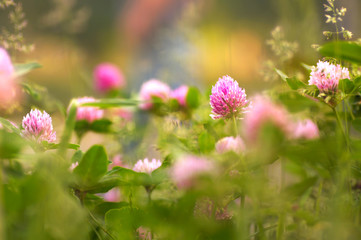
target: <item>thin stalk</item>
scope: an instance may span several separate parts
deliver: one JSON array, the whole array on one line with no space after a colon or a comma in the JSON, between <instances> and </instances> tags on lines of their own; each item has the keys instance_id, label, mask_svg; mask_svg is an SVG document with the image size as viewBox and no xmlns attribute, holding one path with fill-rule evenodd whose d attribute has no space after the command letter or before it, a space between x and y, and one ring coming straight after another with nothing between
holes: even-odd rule
<instances>
[{"instance_id":1,"label":"thin stalk","mask_svg":"<svg viewBox=\"0 0 361 240\"><path fill-rule=\"evenodd\" d=\"M238 126L237 125L236 116L234 115L232 119L233 119L234 130L235 132L235 137L239 136L238 135Z\"/></svg>"},{"instance_id":2,"label":"thin stalk","mask_svg":"<svg viewBox=\"0 0 361 240\"><path fill-rule=\"evenodd\" d=\"M115 240L115 239L102 225L93 215L90 211L88 211L90 216L92 219L102 231L108 235L111 239Z\"/></svg>"},{"instance_id":3,"label":"thin stalk","mask_svg":"<svg viewBox=\"0 0 361 240\"><path fill-rule=\"evenodd\" d=\"M346 143L348 150L349 148L349 143L348 136L346 134L341 121L338 113L335 108L332 108L333 111L336 117L337 121L338 124L341 130Z\"/></svg>"},{"instance_id":4,"label":"thin stalk","mask_svg":"<svg viewBox=\"0 0 361 240\"><path fill-rule=\"evenodd\" d=\"M321 180L318 190L318 194L317 196L315 210L316 210L316 214L318 217L319 213L320 199L322 194L323 186L323 180Z\"/></svg>"},{"instance_id":5,"label":"thin stalk","mask_svg":"<svg viewBox=\"0 0 361 240\"><path fill-rule=\"evenodd\" d=\"M284 229L284 213L280 213L278 222L277 235L276 239L279 240L283 239Z\"/></svg>"},{"instance_id":6,"label":"thin stalk","mask_svg":"<svg viewBox=\"0 0 361 240\"><path fill-rule=\"evenodd\" d=\"M268 230L270 230L275 228L279 225L277 224L267 227L263 228L262 231L263 229L262 233L263 233ZM261 229L260 231L256 232L255 233L248 236L248 238L251 238L256 236L261 233Z\"/></svg>"}]
</instances>

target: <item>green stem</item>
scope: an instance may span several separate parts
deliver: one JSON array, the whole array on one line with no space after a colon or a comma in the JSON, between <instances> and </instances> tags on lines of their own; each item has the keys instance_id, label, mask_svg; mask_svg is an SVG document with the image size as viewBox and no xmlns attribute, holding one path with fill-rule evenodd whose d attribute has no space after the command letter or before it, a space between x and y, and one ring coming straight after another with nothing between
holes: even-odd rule
<instances>
[{"instance_id":1,"label":"green stem","mask_svg":"<svg viewBox=\"0 0 361 240\"><path fill-rule=\"evenodd\" d=\"M283 239L284 229L284 213L280 213L279 218L277 231L277 235L276 239L279 240Z\"/></svg>"},{"instance_id":2,"label":"green stem","mask_svg":"<svg viewBox=\"0 0 361 240\"><path fill-rule=\"evenodd\" d=\"M92 219L101 230L108 235L111 239L115 240L115 239L102 225L93 215L89 210L89 214Z\"/></svg>"},{"instance_id":3,"label":"green stem","mask_svg":"<svg viewBox=\"0 0 361 240\"><path fill-rule=\"evenodd\" d=\"M234 115L232 119L233 119L234 130L235 132L235 137L239 136L238 135L238 126L237 125L236 116Z\"/></svg>"},{"instance_id":4,"label":"green stem","mask_svg":"<svg viewBox=\"0 0 361 240\"><path fill-rule=\"evenodd\" d=\"M318 191L318 193L316 201L316 207L315 205L316 210L316 214L318 217L319 213L320 199L322 194L323 184L323 180L321 180Z\"/></svg>"},{"instance_id":5,"label":"green stem","mask_svg":"<svg viewBox=\"0 0 361 240\"><path fill-rule=\"evenodd\" d=\"M337 121L338 124L342 132L343 136L345 140L346 145L349 151L349 143L348 136L346 134L341 121L338 113L336 109L334 108L332 108L333 111L336 117Z\"/></svg>"}]
</instances>

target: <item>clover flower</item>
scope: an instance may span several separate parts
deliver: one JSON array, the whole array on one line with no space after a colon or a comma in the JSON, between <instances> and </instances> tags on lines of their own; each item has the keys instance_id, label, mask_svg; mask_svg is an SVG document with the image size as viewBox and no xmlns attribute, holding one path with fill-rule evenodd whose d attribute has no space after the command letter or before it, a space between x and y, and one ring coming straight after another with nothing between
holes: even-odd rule
<instances>
[{"instance_id":1,"label":"clover flower","mask_svg":"<svg viewBox=\"0 0 361 240\"><path fill-rule=\"evenodd\" d=\"M244 130L247 140L254 143L257 139L262 128L266 123L270 123L274 125L280 129L286 136L290 136L293 128L293 124L290 119L289 113L282 106L272 103L271 100L266 97L262 96L256 96L252 101L252 109L245 115L244 124Z\"/></svg>"},{"instance_id":2,"label":"clover flower","mask_svg":"<svg viewBox=\"0 0 361 240\"><path fill-rule=\"evenodd\" d=\"M213 119L217 119L221 118L228 119L233 117L240 118L240 115L246 111L249 104L249 102L246 98L245 90L239 87L238 82L233 79L229 76L224 76L218 80L216 84L212 88L212 93L210 96L210 104L212 108L212 114L210 115Z\"/></svg>"},{"instance_id":3,"label":"clover flower","mask_svg":"<svg viewBox=\"0 0 361 240\"><path fill-rule=\"evenodd\" d=\"M313 66L312 69L311 75L309 81L308 80L309 85L316 85L320 92L327 93L336 93L338 88L339 80L345 79L349 79L350 78L349 74L349 70L346 68L342 68L339 64L335 65L330 63L326 61L322 62L322 61L317 62L317 67Z\"/></svg>"},{"instance_id":4,"label":"clover flower","mask_svg":"<svg viewBox=\"0 0 361 240\"><path fill-rule=\"evenodd\" d=\"M158 168L162 165L162 163L161 161L156 159L152 159L152 161L150 161L146 158L143 160L139 160L135 165L133 169L134 171L138 172L142 172L150 174L152 172Z\"/></svg>"},{"instance_id":5,"label":"clover flower","mask_svg":"<svg viewBox=\"0 0 361 240\"><path fill-rule=\"evenodd\" d=\"M22 134L23 136L36 141L40 143L43 141L51 142L55 142L56 138L56 132L53 131L52 120L49 114L44 111L42 112L37 109L35 109L30 111L23 119L22 124L23 129Z\"/></svg>"},{"instance_id":6,"label":"clover flower","mask_svg":"<svg viewBox=\"0 0 361 240\"><path fill-rule=\"evenodd\" d=\"M317 126L312 120L308 119L302 121L296 122L293 133L293 138L299 139L298 138L310 139L314 139L319 137L319 130Z\"/></svg>"},{"instance_id":7,"label":"clover flower","mask_svg":"<svg viewBox=\"0 0 361 240\"><path fill-rule=\"evenodd\" d=\"M94 71L95 86L98 91L101 92L106 92L110 90L120 88L124 86L125 85L125 81L124 77L122 73L115 65L108 63L102 63L97 66Z\"/></svg>"},{"instance_id":8,"label":"clover flower","mask_svg":"<svg viewBox=\"0 0 361 240\"><path fill-rule=\"evenodd\" d=\"M98 108L98 107L85 106L83 107L81 106L77 108L76 120L85 120L89 122L90 123L96 120L103 118L104 114L104 110ZM77 100L79 104L85 103L89 103L97 101L94 98L90 97L81 97L83 98L78 98Z\"/></svg>"},{"instance_id":9,"label":"clover flower","mask_svg":"<svg viewBox=\"0 0 361 240\"><path fill-rule=\"evenodd\" d=\"M189 86L183 85L176 89L172 91L171 90L170 97L172 99L176 99L180 106L185 107L186 105L186 99L188 92L189 88L187 87Z\"/></svg>"},{"instance_id":10,"label":"clover flower","mask_svg":"<svg viewBox=\"0 0 361 240\"><path fill-rule=\"evenodd\" d=\"M0 78L2 78L4 76L10 76L14 75L15 71L14 67L8 54L6 50L2 48L0 48Z\"/></svg>"},{"instance_id":11,"label":"clover flower","mask_svg":"<svg viewBox=\"0 0 361 240\"><path fill-rule=\"evenodd\" d=\"M189 188L193 186L195 177L202 174L211 172L215 169L213 163L206 159L195 156L189 155L190 156L185 156L178 160L173 166L171 170L171 175L173 180L179 188L183 188L184 189Z\"/></svg>"},{"instance_id":12,"label":"clover flower","mask_svg":"<svg viewBox=\"0 0 361 240\"><path fill-rule=\"evenodd\" d=\"M121 200L121 196L120 189L116 187L117 188L113 188L107 192L103 195L104 201L109 202L119 202Z\"/></svg>"},{"instance_id":13,"label":"clover flower","mask_svg":"<svg viewBox=\"0 0 361 240\"><path fill-rule=\"evenodd\" d=\"M164 101L168 100L171 91L170 87L166 84L156 79L152 79L142 84L140 92L140 96L141 100L146 101L140 105L140 108L144 110L148 110L152 108L153 104L151 103L152 97L157 97L163 100Z\"/></svg>"},{"instance_id":14,"label":"clover flower","mask_svg":"<svg viewBox=\"0 0 361 240\"><path fill-rule=\"evenodd\" d=\"M217 142L215 147L217 152L221 154L226 152L233 151L236 153L241 153L243 150L244 152L245 146L243 141L238 135L236 138L232 137L226 137L221 139Z\"/></svg>"}]
</instances>

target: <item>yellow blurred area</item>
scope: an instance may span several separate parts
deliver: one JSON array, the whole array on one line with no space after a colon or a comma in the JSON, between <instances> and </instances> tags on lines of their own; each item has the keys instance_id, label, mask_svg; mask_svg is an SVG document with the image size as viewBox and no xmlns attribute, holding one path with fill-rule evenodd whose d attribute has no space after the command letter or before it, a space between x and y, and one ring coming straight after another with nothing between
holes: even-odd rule
<instances>
[{"instance_id":1,"label":"yellow blurred area","mask_svg":"<svg viewBox=\"0 0 361 240\"><path fill-rule=\"evenodd\" d=\"M201 79L206 83L210 81L216 81L215 76L221 76L227 74L240 81L250 81L257 75L262 59L262 42L258 36L251 31L243 29L234 29L230 31L225 30L222 26L213 26L203 31L200 38L196 40L195 44L199 50L200 54L198 60L201 67Z\"/></svg>"}]
</instances>

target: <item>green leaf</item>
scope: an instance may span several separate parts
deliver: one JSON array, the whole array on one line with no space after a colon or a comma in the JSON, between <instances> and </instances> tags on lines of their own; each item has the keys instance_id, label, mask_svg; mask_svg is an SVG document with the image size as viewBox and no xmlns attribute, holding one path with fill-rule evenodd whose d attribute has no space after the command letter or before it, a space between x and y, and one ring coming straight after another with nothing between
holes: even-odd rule
<instances>
[{"instance_id":1,"label":"green leaf","mask_svg":"<svg viewBox=\"0 0 361 240\"><path fill-rule=\"evenodd\" d=\"M0 122L3 126L5 128L12 132L16 133L16 134L20 135L21 132L20 129L15 126L8 120L0 117Z\"/></svg>"},{"instance_id":2,"label":"green leaf","mask_svg":"<svg viewBox=\"0 0 361 240\"><path fill-rule=\"evenodd\" d=\"M60 144L58 144L50 143L46 145L47 149L58 149L60 146ZM80 146L81 145L76 144L68 143L67 148L69 149L78 150Z\"/></svg>"},{"instance_id":3,"label":"green leaf","mask_svg":"<svg viewBox=\"0 0 361 240\"><path fill-rule=\"evenodd\" d=\"M95 131L93 132L104 133L110 132L110 127L112 124L112 122L110 120L106 119L100 119L92 122L90 126L90 130Z\"/></svg>"},{"instance_id":4,"label":"green leaf","mask_svg":"<svg viewBox=\"0 0 361 240\"><path fill-rule=\"evenodd\" d=\"M293 90L297 90L301 88L307 88L307 85L301 81L296 78L297 77L294 77L290 78L286 78L287 83L290 87Z\"/></svg>"},{"instance_id":5,"label":"green leaf","mask_svg":"<svg viewBox=\"0 0 361 240\"><path fill-rule=\"evenodd\" d=\"M34 62L30 63L22 64L16 64L14 65L15 71L16 76L21 76L26 74L31 71L35 69L40 68L43 66L38 63Z\"/></svg>"},{"instance_id":6,"label":"green leaf","mask_svg":"<svg viewBox=\"0 0 361 240\"><path fill-rule=\"evenodd\" d=\"M308 178L299 183L294 184L288 187L284 190L285 196L291 198L291 199L301 197L304 193L308 192L307 191L310 187L314 186L317 181L318 177L310 177L312 178Z\"/></svg>"},{"instance_id":7,"label":"green leaf","mask_svg":"<svg viewBox=\"0 0 361 240\"><path fill-rule=\"evenodd\" d=\"M119 182L119 185L148 185L152 184L151 176L148 174L140 172L137 172L127 168L117 167L116 167L108 174L112 175L116 175Z\"/></svg>"},{"instance_id":8,"label":"green leaf","mask_svg":"<svg viewBox=\"0 0 361 240\"><path fill-rule=\"evenodd\" d=\"M301 63L301 64L306 70L311 71L312 71L312 66L310 65L304 64L306 63Z\"/></svg>"},{"instance_id":9,"label":"green leaf","mask_svg":"<svg viewBox=\"0 0 361 240\"><path fill-rule=\"evenodd\" d=\"M193 109L197 108L200 104L200 94L198 89L194 87L189 87L188 94L187 92L186 100L187 106L188 106Z\"/></svg>"},{"instance_id":10,"label":"green leaf","mask_svg":"<svg viewBox=\"0 0 361 240\"><path fill-rule=\"evenodd\" d=\"M0 129L0 158L9 159L17 157L17 155L20 151L25 143L22 137L19 135L15 133L11 133L4 130Z\"/></svg>"},{"instance_id":11,"label":"green leaf","mask_svg":"<svg viewBox=\"0 0 361 240\"><path fill-rule=\"evenodd\" d=\"M116 239L123 239L127 240L134 239L135 230L142 225L142 213L139 209L132 207L123 207L119 209L113 209L109 211L105 214L105 223L110 232L114 235Z\"/></svg>"},{"instance_id":12,"label":"green leaf","mask_svg":"<svg viewBox=\"0 0 361 240\"><path fill-rule=\"evenodd\" d=\"M339 81L339 84L338 89L345 93L346 94L348 94L352 92L355 87L354 82L350 81L352 80L347 79L343 79Z\"/></svg>"},{"instance_id":13,"label":"green leaf","mask_svg":"<svg viewBox=\"0 0 361 240\"><path fill-rule=\"evenodd\" d=\"M206 132L202 132L204 133L201 133L198 139L199 146L200 150L202 153L206 153L212 151L214 149L215 145L215 138L211 135Z\"/></svg>"},{"instance_id":14,"label":"green leaf","mask_svg":"<svg viewBox=\"0 0 361 240\"><path fill-rule=\"evenodd\" d=\"M359 90L359 89L361 85L361 76L360 76L356 78L355 78L353 82L354 84L354 90L352 91L356 91Z\"/></svg>"},{"instance_id":15,"label":"green leaf","mask_svg":"<svg viewBox=\"0 0 361 240\"><path fill-rule=\"evenodd\" d=\"M89 106L103 108L111 108L125 106L136 106L140 103L139 102L138 100L126 99L122 99L118 98L120 99L99 99L95 102L84 103L79 106Z\"/></svg>"},{"instance_id":16,"label":"green leaf","mask_svg":"<svg viewBox=\"0 0 361 240\"><path fill-rule=\"evenodd\" d=\"M101 178L101 177L105 175L107 171L108 162L108 158L105 151L104 147L99 145L94 145L85 153L82 159L77 167L73 171L78 177L82 185L90 186L98 182Z\"/></svg>"},{"instance_id":17,"label":"green leaf","mask_svg":"<svg viewBox=\"0 0 361 240\"><path fill-rule=\"evenodd\" d=\"M274 69L279 76L280 76L283 81L287 81L286 80L288 77L285 73L280 70L276 68Z\"/></svg>"},{"instance_id":18,"label":"green leaf","mask_svg":"<svg viewBox=\"0 0 361 240\"><path fill-rule=\"evenodd\" d=\"M338 41L340 42L333 42L327 43L320 48L319 50L322 55L328 57L333 57L338 59L347 61L352 62L357 64L361 64L361 46L358 44L344 41L342 42Z\"/></svg>"}]
</instances>

